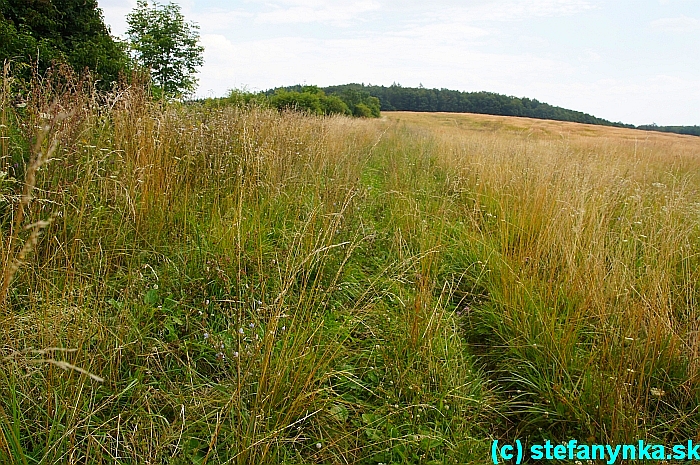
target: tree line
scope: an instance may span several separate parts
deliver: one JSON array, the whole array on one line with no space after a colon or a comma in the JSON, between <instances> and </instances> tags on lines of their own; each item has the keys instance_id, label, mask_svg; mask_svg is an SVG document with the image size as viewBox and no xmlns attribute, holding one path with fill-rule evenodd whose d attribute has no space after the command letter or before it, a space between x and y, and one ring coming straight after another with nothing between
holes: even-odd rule
<instances>
[{"instance_id":1,"label":"tree line","mask_svg":"<svg viewBox=\"0 0 700 465\"><path fill-rule=\"evenodd\" d=\"M324 87L322 90L329 94L341 94L348 91L363 92L379 99L381 111L394 111L439 112L470 113L511 116L516 116L618 127L658 131L700 136L700 126L658 126L654 124L637 126L620 122L612 122L592 115L547 104L534 99L513 97L490 92L467 92L445 89L436 89L403 87L398 84L383 86L355 84Z\"/></svg>"},{"instance_id":2,"label":"tree line","mask_svg":"<svg viewBox=\"0 0 700 465\"><path fill-rule=\"evenodd\" d=\"M203 63L203 49L199 44L198 25L185 21L178 5L173 3L161 4L147 0L138 0L136 8L126 17L129 27L126 41L113 37L105 23L97 0L0 0L0 66L11 62L13 77L17 80L27 82L35 75L42 75L51 67L68 65L77 73L90 76L99 89L110 89L119 80L128 80L131 75L142 73L148 75L154 95L175 98L191 94L196 88L196 71Z\"/></svg>"},{"instance_id":3,"label":"tree line","mask_svg":"<svg viewBox=\"0 0 700 465\"><path fill-rule=\"evenodd\" d=\"M696 125L692 126L659 126L655 124L649 125L643 125L637 126L637 129L664 132L696 136L700 136L700 126Z\"/></svg>"},{"instance_id":4,"label":"tree line","mask_svg":"<svg viewBox=\"0 0 700 465\"><path fill-rule=\"evenodd\" d=\"M397 83L390 86L376 86L360 84L348 84L323 88L327 92L332 93L343 92L349 89L366 92L380 99L382 110L391 111L444 112L488 114L507 116L516 116L622 127L634 127L621 123L615 123L581 112L554 106L541 102L536 99L520 98L489 92L464 92L446 89L436 89L403 87Z\"/></svg>"}]
</instances>

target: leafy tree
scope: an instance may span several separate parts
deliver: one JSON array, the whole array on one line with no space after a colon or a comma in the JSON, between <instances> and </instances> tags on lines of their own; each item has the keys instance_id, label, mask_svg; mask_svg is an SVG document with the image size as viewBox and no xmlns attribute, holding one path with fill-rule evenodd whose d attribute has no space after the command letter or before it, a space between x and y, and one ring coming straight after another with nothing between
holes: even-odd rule
<instances>
[{"instance_id":1,"label":"leafy tree","mask_svg":"<svg viewBox=\"0 0 700 465\"><path fill-rule=\"evenodd\" d=\"M381 104L379 98L373 96L367 91L354 84L344 86L328 87L324 89L316 86L304 86L298 85L267 90L261 94L270 97L272 105L278 108L294 108L317 114L342 114L363 117L379 117ZM293 99L290 93L295 95L302 99L309 99L308 95L318 97L321 111L316 108L308 108L307 104L300 101L293 104L281 104L286 99ZM279 97L280 93L284 97Z\"/></svg>"},{"instance_id":2,"label":"leafy tree","mask_svg":"<svg viewBox=\"0 0 700 465\"><path fill-rule=\"evenodd\" d=\"M55 61L67 63L80 72L87 68L102 81L105 88L118 79L119 73L130 65L125 45L111 37L109 30L105 24L96 0L0 0L0 64L6 59L21 63L35 63L41 73Z\"/></svg>"},{"instance_id":3,"label":"leafy tree","mask_svg":"<svg viewBox=\"0 0 700 465\"><path fill-rule=\"evenodd\" d=\"M366 118L372 117L372 110L366 105L362 103L357 103L354 107L353 114L354 116Z\"/></svg>"},{"instance_id":4,"label":"leafy tree","mask_svg":"<svg viewBox=\"0 0 700 465\"><path fill-rule=\"evenodd\" d=\"M319 115L323 114L323 110L321 106L319 95L315 93L307 92L290 92L283 90L278 90L270 99L270 103L275 107L279 109L286 109L304 111L313 114Z\"/></svg>"},{"instance_id":5,"label":"leafy tree","mask_svg":"<svg viewBox=\"0 0 700 465\"><path fill-rule=\"evenodd\" d=\"M197 68L203 65L203 47L199 45L199 28L196 24L186 22L178 4L171 3L163 5L154 2L152 7L147 0L139 0L136 8L126 17L129 28L127 32L136 61L142 66L150 71L153 82L164 95L173 97L191 93L195 90L197 80L195 76Z\"/></svg>"},{"instance_id":6,"label":"leafy tree","mask_svg":"<svg viewBox=\"0 0 700 465\"><path fill-rule=\"evenodd\" d=\"M351 115L351 112L347 104L339 97L335 95L329 95L323 97L320 102L324 112L324 114L328 115L333 114L338 114Z\"/></svg>"},{"instance_id":7,"label":"leafy tree","mask_svg":"<svg viewBox=\"0 0 700 465\"><path fill-rule=\"evenodd\" d=\"M300 88L301 92L297 91L289 91L285 89L277 89L274 94L269 97L269 101L272 106L281 109L288 109L307 112L313 114L320 115L343 114L348 115L352 114L350 109L346 103L340 98L334 95L326 96L324 91L315 86L305 86Z\"/></svg>"},{"instance_id":8,"label":"leafy tree","mask_svg":"<svg viewBox=\"0 0 700 465\"><path fill-rule=\"evenodd\" d=\"M380 117L380 101L378 98L371 96L366 90L349 87L340 92L340 97L348 106L354 116L363 117Z\"/></svg>"}]
</instances>

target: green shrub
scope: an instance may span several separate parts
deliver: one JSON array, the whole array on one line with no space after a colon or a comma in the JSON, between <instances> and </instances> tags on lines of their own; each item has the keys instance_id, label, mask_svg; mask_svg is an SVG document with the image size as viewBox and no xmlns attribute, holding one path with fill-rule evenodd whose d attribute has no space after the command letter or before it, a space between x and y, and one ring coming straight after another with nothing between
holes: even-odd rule
<instances>
[{"instance_id":1,"label":"green shrub","mask_svg":"<svg viewBox=\"0 0 700 465\"><path fill-rule=\"evenodd\" d=\"M281 110L295 110L305 112L312 114L320 115L324 113L319 96L320 95L307 92L290 92L283 90L279 90L269 99L272 106Z\"/></svg>"},{"instance_id":2,"label":"green shrub","mask_svg":"<svg viewBox=\"0 0 700 465\"><path fill-rule=\"evenodd\" d=\"M353 113L354 116L368 118L372 116L372 110L366 105L362 103L358 103L354 108Z\"/></svg>"},{"instance_id":3,"label":"green shrub","mask_svg":"<svg viewBox=\"0 0 700 465\"><path fill-rule=\"evenodd\" d=\"M346 103L339 97L335 95L331 95L327 96L324 95L321 99L321 103L323 110L326 115L334 114L338 114L351 115L352 113L350 109Z\"/></svg>"}]
</instances>

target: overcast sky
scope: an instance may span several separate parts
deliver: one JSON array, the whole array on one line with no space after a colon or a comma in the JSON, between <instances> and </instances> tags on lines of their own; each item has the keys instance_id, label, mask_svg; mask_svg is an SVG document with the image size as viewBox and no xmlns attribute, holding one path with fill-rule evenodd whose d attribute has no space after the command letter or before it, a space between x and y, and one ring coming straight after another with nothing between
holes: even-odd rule
<instances>
[{"instance_id":1,"label":"overcast sky","mask_svg":"<svg viewBox=\"0 0 700 465\"><path fill-rule=\"evenodd\" d=\"M310 0L181 0L180 4L187 20L198 22L206 61L200 73L198 96L223 96L231 87L258 90L301 83L323 86L353 82L382 85L422 86L470 91L491 91L514 96L535 98L551 104L589 113L609 120L637 124L700 125L700 0ZM126 27L125 16L135 5L137 0L98 0L113 34L124 38Z\"/></svg>"}]
</instances>

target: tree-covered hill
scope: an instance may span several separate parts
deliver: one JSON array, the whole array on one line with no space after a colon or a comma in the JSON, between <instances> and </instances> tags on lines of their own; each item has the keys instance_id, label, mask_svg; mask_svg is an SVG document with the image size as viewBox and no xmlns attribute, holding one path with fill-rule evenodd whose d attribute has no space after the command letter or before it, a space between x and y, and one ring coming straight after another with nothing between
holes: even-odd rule
<instances>
[{"instance_id":1,"label":"tree-covered hill","mask_svg":"<svg viewBox=\"0 0 700 465\"><path fill-rule=\"evenodd\" d=\"M491 92L463 92L454 90L401 87L398 83L388 87L359 84L338 85L324 88L325 93L333 94L345 92L349 89L366 92L380 99L381 105L381 110L392 111L447 112L490 114L508 116L517 116L613 126L628 127L634 127L620 123L615 123L581 112L554 106L539 101L535 99L513 97Z\"/></svg>"},{"instance_id":2,"label":"tree-covered hill","mask_svg":"<svg viewBox=\"0 0 700 465\"><path fill-rule=\"evenodd\" d=\"M660 126L652 125L636 126L619 122L613 122L584 113L547 104L534 99L509 96L490 92L467 92L445 89L435 89L403 87L398 84L383 86L356 84L347 84L322 88L328 95L341 94L349 91L362 92L378 98L381 105L381 110L392 111L443 112L472 113L511 116L516 116L591 124L667 132L700 136L700 126Z\"/></svg>"}]
</instances>

